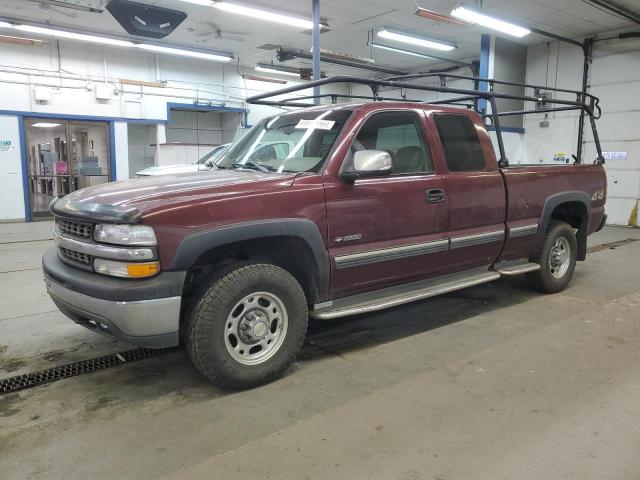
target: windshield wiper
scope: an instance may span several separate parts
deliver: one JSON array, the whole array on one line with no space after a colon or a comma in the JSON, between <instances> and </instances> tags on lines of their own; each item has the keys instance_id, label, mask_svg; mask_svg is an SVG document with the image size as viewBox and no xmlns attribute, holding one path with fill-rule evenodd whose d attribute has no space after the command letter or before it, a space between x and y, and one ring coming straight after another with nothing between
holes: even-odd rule
<instances>
[{"instance_id":1,"label":"windshield wiper","mask_svg":"<svg viewBox=\"0 0 640 480\"><path fill-rule=\"evenodd\" d=\"M233 169L246 168L253 170L258 171L265 173L268 173L276 170L271 170L265 166L257 164L251 161L247 161L244 163L232 163L229 167Z\"/></svg>"}]
</instances>

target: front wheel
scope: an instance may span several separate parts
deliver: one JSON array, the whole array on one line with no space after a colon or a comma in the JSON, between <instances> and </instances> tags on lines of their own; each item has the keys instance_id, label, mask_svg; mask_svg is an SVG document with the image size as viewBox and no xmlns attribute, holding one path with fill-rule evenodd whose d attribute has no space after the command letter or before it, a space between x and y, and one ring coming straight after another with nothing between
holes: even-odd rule
<instances>
[{"instance_id":1,"label":"front wheel","mask_svg":"<svg viewBox=\"0 0 640 480\"><path fill-rule=\"evenodd\" d=\"M219 273L212 281L193 310L189 321L185 344L189 357L199 371L215 383L226 389L236 389L253 387L271 381L278 377L290 366L303 343L306 334L308 319L308 310L305 294L294 277L282 268L269 264L253 263L234 266Z\"/></svg>"},{"instance_id":2,"label":"front wheel","mask_svg":"<svg viewBox=\"0 0 640 480\"><path fill-rule=\"evenodd\" d=\"M575 268L577 256L577 242L575 233L571 226L564 222L554 221L550 225L541 246L534 253L530 260L541 265L541 269L526 274L527 281L534 289L548 293L554 293L564 290L569 284Z\"/></svg>"}]
</instances>

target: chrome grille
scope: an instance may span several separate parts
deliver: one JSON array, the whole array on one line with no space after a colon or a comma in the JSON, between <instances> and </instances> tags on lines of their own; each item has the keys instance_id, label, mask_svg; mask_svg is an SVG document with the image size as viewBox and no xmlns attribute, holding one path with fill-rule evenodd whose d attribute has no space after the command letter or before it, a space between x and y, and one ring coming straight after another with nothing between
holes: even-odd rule
<instances>
[{"instance_id":1,"label":"chrome grille","mask_svg":"<svg viewBox=\"0 0 640 480\"><path fill-rule=\"evenodd\" d=\"M93 263L93 257L89 255L71 250L63 248L58 248L65 260L78 266L82 268L92 269Z\"/></svg>"},{"instance_id":2,"label":"chrome grille","mask_svg":"<svg viewBox=\"0 0 640 480\"><path fill-rule=\"evenodd\" d=\"M56 218L56 224L59 228L60 232L72 237L85 240L91 240L92 236L93 229L93 225L91 223L87 223L64 219L60 218Z\"/></svg>"}]
</instances>

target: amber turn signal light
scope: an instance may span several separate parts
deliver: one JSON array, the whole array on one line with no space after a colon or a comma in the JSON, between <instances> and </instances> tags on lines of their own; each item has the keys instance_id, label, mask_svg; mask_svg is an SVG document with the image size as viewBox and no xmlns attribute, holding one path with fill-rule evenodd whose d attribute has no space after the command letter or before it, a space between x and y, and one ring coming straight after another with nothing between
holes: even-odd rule
<instances>
[{"instance_id":1,"label":"amber turn signal light","mask_svg":"<svg viewBox=\"0 0 640 480\"><path fill-rule=\"evenodd\" d=\"M157 262L139 263L127 264L127 270L129 277L134 278L139 278L152 276L159 272L160 267L159 262L155 261Z\"/></svg>"}]
</instances>

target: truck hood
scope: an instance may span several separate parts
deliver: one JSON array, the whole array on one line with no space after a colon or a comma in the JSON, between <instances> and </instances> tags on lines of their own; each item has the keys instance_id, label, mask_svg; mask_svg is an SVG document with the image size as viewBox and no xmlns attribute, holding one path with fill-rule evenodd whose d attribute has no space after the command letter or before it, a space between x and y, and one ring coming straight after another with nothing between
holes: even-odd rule
<instances>
[{"instance_id":1,"label":"truck hood","mask_svg":"<svg viewBox=\"0 0 640 480\"><path fill-rule=\"evenodd\" d=\"M202 171L209 171L211 170L204 165L195 164L180 164L160 166L149 167L135 173L138 176L152 176L172 174L183 173L188 173Z\"/></svg>"},{"instance_id":2,"label":"truck hood","mask_svg":"<svg viewBox=\"0 0 640 480\"><path fill-rule=\"evenodd\" d=\"M223 197L241 196L247 194L286 188L292 185L296 174L267 173L239 170L213 170L213 171L144 177L92 186L72 193L53 203L51 208L54 214L85 220L109 222L136 223L145 215L181 205Z\"/></svg>"}]
</instances>

